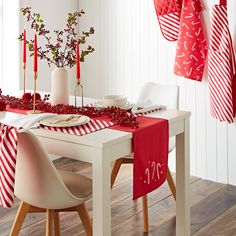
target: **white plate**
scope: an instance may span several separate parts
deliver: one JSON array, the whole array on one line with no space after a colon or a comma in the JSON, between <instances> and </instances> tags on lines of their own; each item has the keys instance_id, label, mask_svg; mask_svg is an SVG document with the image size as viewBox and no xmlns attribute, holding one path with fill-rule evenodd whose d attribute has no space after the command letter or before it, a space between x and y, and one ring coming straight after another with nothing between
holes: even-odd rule
<instances>
[{"instance_id":1,"label":"white plate","mask_svg":"<svg viewBox=\"0 0 236 236\"><path fill-rule=\"evenodd\" d=\"M90 118L86 116L73 114L65 114L61 115L57 115L46 118L40 121L40 124L47 126L54 127L71 127L85 124L89 122L90 120Z\"/></svg>"},{"instance_id":2,"label":"white plate","mask_svg":"<svg viewBox=\"0 0 236 236\"><path fill-rule=\"evenodd\" d=\"M131 110L133 107L135 105L129 102L127 102L124 106L120 107L119 108L127 110ZM97 101L99 102L95 103L95 107L99 108L102 109L100 108L104 108L107 107L103 105L102 101Z\"/></svg>"}]
</instances>

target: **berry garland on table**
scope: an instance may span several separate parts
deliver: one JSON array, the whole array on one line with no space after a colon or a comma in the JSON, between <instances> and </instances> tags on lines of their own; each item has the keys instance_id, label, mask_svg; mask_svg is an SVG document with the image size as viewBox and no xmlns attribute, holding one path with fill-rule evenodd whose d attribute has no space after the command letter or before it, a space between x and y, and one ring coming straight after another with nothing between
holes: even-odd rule
<instances>
[{"instance_id":1,"label":"berry garland on table","mask_svg":"<svg viewBox=\"0 0 236 236\"><path fill-rule=\"evenodd\" d=\"M108 118L113 122L118 125L134 128L139 128L139 123L136 118L133 114L123 109L116 107L111 107L99 109L95 107L86 106L84 107L77 107L70 105L65 105L61 104L53 106L50 103L46 102L49 98L50 95L45 95L42 100L40 94L36 94L36 105L37 109L43 112L62 114L79 114L88 116L91 118L104 116ZM33 96L29 93L23 94L23 98L19 98L12 96L2 94L2 90L0 88L0 109L2 103L2 110L6 110L6 105L13 109L28 110L32 110L33 106L32 102Z\"/></svg>"}]
</instances>

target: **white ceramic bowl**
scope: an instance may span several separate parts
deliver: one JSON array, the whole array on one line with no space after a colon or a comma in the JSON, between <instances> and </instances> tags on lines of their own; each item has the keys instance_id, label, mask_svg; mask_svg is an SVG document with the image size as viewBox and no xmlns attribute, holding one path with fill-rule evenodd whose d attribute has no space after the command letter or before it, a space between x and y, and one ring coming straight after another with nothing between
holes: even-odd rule
<instances>
[{"instance_id":1,"label":"white ceramic bowl","mask_svg":"<svg viewBox=\"0 0 236 236\"><path fill-rule=\"evenodd\" d=\"M104 96L102 99L102 102L104 106L109 107L113 106L120 107L124 106L127 102L127 98L121 95L106 95L108 96Z\"/></svg>"}]
</instances>

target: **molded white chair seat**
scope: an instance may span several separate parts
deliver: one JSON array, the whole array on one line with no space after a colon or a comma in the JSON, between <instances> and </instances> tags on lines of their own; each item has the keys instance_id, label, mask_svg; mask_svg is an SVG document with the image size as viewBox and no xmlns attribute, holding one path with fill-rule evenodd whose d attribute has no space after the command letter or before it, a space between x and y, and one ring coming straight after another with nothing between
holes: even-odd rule
<instances>
[{"instance_id":1,"label":"molded white chair seat","mask_svg":"<svg viewBox=\"0 0 236 236\"><path fill-rule=\"evenodd\" d=\"M84 204L86 200L90 199L92 196L92 180L84 176L75 173L64 171L57 171L54 165L49 159L47 154L36 136L29 131L23 130L18 134L17 157L15 180L15 195L22 201L20 206L13 226L11 231L10 236L15 236L19 234L22 224L27 213L38 212L47 212L46 236L52 235L53 223L54 221L54 230L56 235L60 235L59 220L59 212L68 211L77 211L79 214L87 235L92 235L92 225Z\"/></svg>"},{"instance_id":2,"label":"molded white chair seat","mask_svg":"<svg viewBox=\"0 0 236 236\"><path fill-rule=\"evenodd\" d=\"M61 170L58 170L59 173L64 183L68 189L73 195L79 199L87 199L91 198L92 192L92 180L82 175L76 174L75 173Z\"/></svg>"}]
</instances>

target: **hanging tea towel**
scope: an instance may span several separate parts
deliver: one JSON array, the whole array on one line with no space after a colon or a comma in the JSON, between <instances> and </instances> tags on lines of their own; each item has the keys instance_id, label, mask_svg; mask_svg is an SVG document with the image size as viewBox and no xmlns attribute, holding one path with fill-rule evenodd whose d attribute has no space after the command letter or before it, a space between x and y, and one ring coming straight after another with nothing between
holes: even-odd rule
<instances>
[{"instance_id":1,"label":"hanging tea towel","mask_svg":"<svg viewBox=\"0 0 236 236\"><path fill-rule=\"evenodd\" d=\"M154 0L154 3L157 16L160 25L161 31L165 39L169 41L175 41L178 39L179 29L180 16L181 8L181 4L182 0Z\"/></svg>"},{"instance_id":2,"label":"hanging tea towel","mask_svg":"<svg viewBox=\"0 0 236 236\"><path fill-rule=\"evenodd\" d=\"M183 0L182 7L180 23L180 29L177 46L175 62L174 69L174 74L187 78L198 81L202 80L207 53L207 42L201 17L202 5L200 0Z\"/></svg>"},{"instance_id":3,"label":"hanging tea towel","mask_svg":"<svg viewBox=\"0 0 236 236\"><path fill-rule=\"evenodd\" d=\"M211 24L210 36L209 57L208 61L209 67L208 73L209 81L210 100L211 108L211 115L215 118L221 121L226 121L232 124L234 115L233 96L233 89L236 89L234 75L235 77L235 57L229 27L227 13L227 5L225 0L221 0L219 5L214 5L212 9Z\"/></svg>"}]
</instances>

